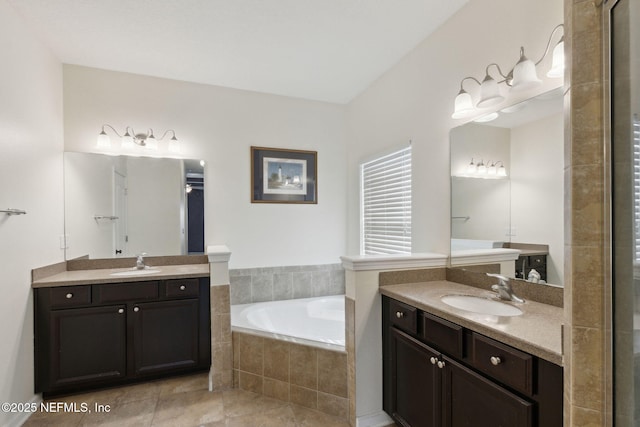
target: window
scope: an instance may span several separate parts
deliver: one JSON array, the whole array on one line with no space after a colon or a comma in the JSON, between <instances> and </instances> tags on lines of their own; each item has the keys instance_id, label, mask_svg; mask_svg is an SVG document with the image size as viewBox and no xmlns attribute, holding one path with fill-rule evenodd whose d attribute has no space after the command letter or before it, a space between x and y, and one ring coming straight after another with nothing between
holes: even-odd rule
<instances>
[{"instance_id":1,"label":"window","mask_svg":"<svg viewBox=\"0 0 640 427\"><path fill-rule=\"evenodd\" d=\"M634 218L635 220L634 229L635 249L634 258L636 265L640 265L640 120L637 115L634 115L633 126L633 165L634 177L633 175L634 183Z\"/></svg>"},{"instance_id":2,"label":"window","mask_svg":"<svg viewBox=\"0 0 640 427\"><path fill-rule=\"evenodd\" d=\"M361 173L361 254L407 254L411 252L411 146L362 164Z\"/></svg>"}]
</instances>

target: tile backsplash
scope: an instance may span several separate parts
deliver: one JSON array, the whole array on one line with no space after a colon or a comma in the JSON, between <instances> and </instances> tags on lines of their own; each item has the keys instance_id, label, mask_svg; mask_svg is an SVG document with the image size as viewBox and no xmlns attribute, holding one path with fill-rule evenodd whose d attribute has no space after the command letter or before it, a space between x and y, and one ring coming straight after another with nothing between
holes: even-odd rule
<instances>
[{"instance_id":1,"label":"tile backsplash","mask_svg":"<svg viewBox=\"0 0 640 427\"><path fill-rule=\"evenodd\" d=\"M323 265L289 266L268 267L245 269L233 269L229 271L230 277L230 292L231 304L242 304L260 302L345 294L345 274L341 264L324 264Z\"/></svg>"}]
</instances>

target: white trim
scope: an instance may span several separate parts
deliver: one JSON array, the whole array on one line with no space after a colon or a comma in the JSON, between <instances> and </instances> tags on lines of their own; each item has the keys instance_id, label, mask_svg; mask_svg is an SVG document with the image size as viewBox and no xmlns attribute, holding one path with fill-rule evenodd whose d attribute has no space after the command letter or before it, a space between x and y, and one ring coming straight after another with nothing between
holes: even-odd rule
<instances>
[{"instance_id":1,"label":"white trim","mask_svg":"<svg viewBox=\"0 0 640 427\"><path fill-rule=\"evenodd\" d=\"M227 246L223 245L215 245L213 246L207 246L207 250L208 258L210 263L217 262L228 262L231 256L231 252Z\"/></svg>"},{"instance_id":2,"label":"white trim","mask_svg":"<svg viewBox=\"0 0 640 427\"><path fill-rule=\"evenodd\" d=\"M341 257L343 268L354 271L377 270L389 270L413 268L422 268L447 267L447 255L432 253L415 253L413 254L368 255L346 256Z\"/></svg>"},{"instance_id":3,"label":"white trim","mask_svg":"<svg viewBox=\"0 0 640 427\"><path fill-rule=\"evenodd\" d=\"M452 251L451 254L451 265L463 265L476 264L497 263L507 261L513 261L517 260L521 252L521 250L504 248L496 248L492 249L476 249Z\"/></svg>"},{"instance_id":4,"label":"white trim","mask_svg":"<svg viewBox=\"0 0 640 427\"><path fill-rule=\"evenodd\" d=\"M31 412L18 412L14 413L9 413L6 419L5 427L18 427L22 426L33 413ZM34 395L28 403L36 403L40 408L40 405L43 400L41 395Z\"/></svg>"},{"instance_id":5,"label":"white trim","mask_svg":"<svg viewBox=\"0 0 640 427\"><path fill-rule=\"evenodd\" d=\"M380 411L380 412L363 416L357 417L356 420L356 427L386 427L394 424L393 420L385 411Z\"/></svg>"}]
</instances>

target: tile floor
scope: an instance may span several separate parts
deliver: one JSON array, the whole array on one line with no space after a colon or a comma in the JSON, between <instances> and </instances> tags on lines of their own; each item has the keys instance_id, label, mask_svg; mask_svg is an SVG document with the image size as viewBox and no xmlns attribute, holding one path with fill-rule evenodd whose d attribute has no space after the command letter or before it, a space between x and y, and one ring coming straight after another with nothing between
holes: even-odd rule
<instances>
[{"instance_id":1,"label":"tile floor","mask_svg":"<svg viewBox=\"0 0 640 427\"><path fill-rule=\"evenodd\" d=\"M208 374L199 374L184 377L180 377L65 397L50 399L51 402L76 403L78 409L83 402L93 412L81 413L66 412L50 413L39 412L33 414L23 426L27 427L36 426L74 427L79 426L115 426L119 427L140 426L150 426L193 427L197 426L220 427L349 427L348 422L296 405L238 389L208 393ZM98 413L94 411L95 404L110 405L110 413Z\"/></svg>"}]
</instances>

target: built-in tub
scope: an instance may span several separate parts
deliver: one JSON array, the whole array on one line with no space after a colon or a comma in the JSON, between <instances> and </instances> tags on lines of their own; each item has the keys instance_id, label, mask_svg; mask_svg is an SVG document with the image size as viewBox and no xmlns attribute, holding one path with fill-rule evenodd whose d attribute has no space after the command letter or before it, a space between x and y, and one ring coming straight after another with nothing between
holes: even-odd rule
<instances>
[{"instance_id":1,"label":"built-in tub","mask_svg":"<svg viewBox=\"0 0 640 427\"><path fill-rule=\"evenodd\" d=\"M321 348L344 351L345 341L345 299L343 295L264 302L231 306L231 322L233 331L237 332L250 333L267 337Z\"/></svg>"}]
</instances>

